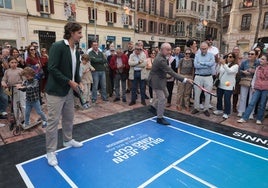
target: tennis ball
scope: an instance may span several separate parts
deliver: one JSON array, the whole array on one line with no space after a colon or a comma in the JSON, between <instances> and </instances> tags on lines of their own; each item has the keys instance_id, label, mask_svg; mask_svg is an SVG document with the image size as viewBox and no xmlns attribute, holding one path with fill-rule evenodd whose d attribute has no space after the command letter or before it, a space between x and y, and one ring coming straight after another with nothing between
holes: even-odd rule
<instances>
[{"instance_id":1,"label":"tennis ball","mask_svg":"<svg viewBox=\"0 0 268 188\"><path fill-rule=\"evenodd\" d=\"M230 82L228 81L226 81L225 84L226 86L230 86Z\"/></svg>"}]
</instances>

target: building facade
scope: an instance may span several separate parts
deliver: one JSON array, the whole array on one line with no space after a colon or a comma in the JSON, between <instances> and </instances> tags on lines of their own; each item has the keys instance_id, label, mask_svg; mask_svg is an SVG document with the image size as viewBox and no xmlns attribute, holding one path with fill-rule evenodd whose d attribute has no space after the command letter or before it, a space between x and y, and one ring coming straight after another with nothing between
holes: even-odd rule
<instances>
[{"instance_id":1,"label":"building facade","mask_svg":"<svg viewBox=\"0 0 268 188\"><path fill-rule=\"evenodd\" d=\"M28 44L29 37L28 36L27 11L26 4L26 0L17 0L11 1L5 0L7 1L0 1L0 34L1 32L0 39L0 43L1 45L7 42L13 46L18 47L23 47Z\"/></svg>"},{"instance_id":2,"label":"building facade","mask_svg":"<svg viewBox=\"0 0 268 188\"><path fill-rule=\"evenodd\" d=\"M222 26L223 32L223 43L225 46L225 52L231 51L234 46L239 46L242 53L247 52L251 49L254 43L263 38L268 38L268 0L223 0L222 8L223 22Z\"/></svg>"}]
</instances>

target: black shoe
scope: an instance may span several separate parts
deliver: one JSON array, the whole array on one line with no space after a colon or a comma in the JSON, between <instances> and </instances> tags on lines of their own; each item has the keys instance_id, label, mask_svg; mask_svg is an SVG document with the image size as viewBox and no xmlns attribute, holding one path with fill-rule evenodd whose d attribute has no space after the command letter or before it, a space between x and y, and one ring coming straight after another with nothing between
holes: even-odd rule
<instances>
[{"instance_id":1,"label":"black shoe","mask_svg":"<svg viewBox=\"0 0 268 188\"><path fill-rule=\"evenodd\" d=\"M197 109L193 109L191 113L192 114L197 114L199 111Z\"/></svg>"},{"instance_id":2,"label":"black shoe","mask_svg":"<svg viewBox=\"0 0 268 188\"><path fill-rule=\"evenodd\" d=\"M145 99L149 99L150 98L146 95L145 94Z\"/></svg>"},{"instance_id":3,"label":"black shoe","mask_svg":"<svg viewBox=\"0 0 268 188\"><path fill-rule=\"evenodd\" d=\"M164 118L157 118L157 123L164 125L170 125L169 121L168 123Z\"/></svg>"},{"instance_id":4,"label":"black shoe","mask_svg":"<svg viewBox=\"0 0 268 188\"><path fill-rule=\"evenodd\" d=\"M153 106L151 104L149 110L152 114L157 115L157 109Z\"/></svg>"},{"instance_id":5,"label":"black shoe","mask_svg":"<svg viewBox=\"0 0 268 188\"><path fill-rule=\"evenodd\" d=\"M115 102L120 101L120 99L119 98L115 98L114 101Z\"/></svg>"},{"instance_id":6,"label":"black shoe","mask_svg":"<svg viewBox=\"0 0 268 188\"><path fill-rule=\"evenodd\" d=\"M142 101L141 104L145 106L146 106L146 102L144 101Z\"/></svg>"},{"instance_id":7,"label":"black shoe","mask_svg":"<svg viewBox=\"0 0 268 188\"><path fill-rule=\"evenodd\" d=\"M125 97L124 99L123 97L122 101L125 102L127 102Z\"/></svg>"},{"instance_id":8,"label":"black shoe","mask_svg":"<svg viewBox=\"0 0 268 188\"><path fill-rule=\"evenodd\" d=\"M210 114L207 109L206 111L205 109L204 113L208 118L210 115Z\"/></svg>"},{"instance_id":9,"label":"black shoe","mask_svg":"<svg viewBox=\"0 0 268 188\"><path fill-rule=\"evenodd\" d=\"M135 105L137 103L133 101L132 100L129 104L129 106Z\"/></svg>"},{"instance_id":10,"label":"black shoe","mask_svg":"<svg viewBox=\"0 0 268 188\"><path fill-rule=\"evenodd\" d=\"M127 88L126 93L130 93L130 90L128 89Z\"/></svg>"},{"instance_id":11,"label":"black shoe","mask_svg":"<svg viewBox=\"0 0 268 188\"><path fill-rule=\"evenodd\" d=\"M0 115L0 119L7 119L7 115Z\"/></svg>"}]
</instances>

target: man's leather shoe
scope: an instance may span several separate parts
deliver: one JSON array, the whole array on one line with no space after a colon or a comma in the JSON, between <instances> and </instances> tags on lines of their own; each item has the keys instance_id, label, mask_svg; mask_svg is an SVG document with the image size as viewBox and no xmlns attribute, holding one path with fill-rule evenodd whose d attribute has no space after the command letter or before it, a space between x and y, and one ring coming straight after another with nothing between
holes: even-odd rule
<instances>
[{"instance_id":1,"label":"man's leather shoe","mask_svg":"<svg viewBox=\"0 0 268 188\"><path fill-rule=\"evenodd\" d=\"M133 101L132 100L129 104L129 106L135 105L137 103Z\"/></svg>"},{"instance_id":2,"label":"man's leather shoe","mask_svg":"<svg viewBox=\"0 0 268 188\"><path fill-rule=\"evenodd\" d=\"M208 118L210 115L209 111L207 110L205 110L204 113Z\"/></svg>"},{"instance_id":3,"label":"man's leather shoe","mask_svg":"<svg viewBox=\"0 0 268 188\"><path fill-rule=\"evenodd\" d=\"M169 121L168 123L164 118L157 118L157 123L164 125L170 125Z\"/></svg>"},{"instance_id":4,"label":"man's leather shoe","mask_svg":"<svg viewBox=\"0 0 268 188\"><path fill-rule=\"evenodd\" d=\"M144 101L142 101L141 104L145 106L146 106L146 102Z\"/></svg>"},{"instance_id":5,"label":"man's leather shoe","mask_svg":"<svg viewBox=\"0 0 268 188\"><path fill-rule=\"evenodd\" d=\"M120 99L119 98L115 98L114 101L115 102L120 101Z\"/></svg>"},{"instance_id":6,"label":"man's leather shoe","mask_svg":"<svg viewBox=\"0 0 268 188\"><path fill-rule=\"evenodd\" d=\"M197 114L199 111L196 109L192 109L194 110L190 113L193 114Z\"/></svg>"}]
</instances>

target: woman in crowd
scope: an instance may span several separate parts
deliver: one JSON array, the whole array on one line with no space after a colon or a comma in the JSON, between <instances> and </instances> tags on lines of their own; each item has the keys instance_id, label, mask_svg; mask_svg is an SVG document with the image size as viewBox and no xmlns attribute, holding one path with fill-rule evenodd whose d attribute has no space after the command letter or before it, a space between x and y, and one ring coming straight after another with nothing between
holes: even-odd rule
<instances>
[{"instance_id":1,"label":"woman in crowd","mask_svg":"<svg viewBox=\"0 0 268 188\"><path fill-rule=\"evenodd\" d=\"M41 80L41 92L44 93L44 91L46 84L48 76L48 68L47 70L48 58L49 58L47 52L46 48L42 48L41 51L40 61L44 74L43 78Z\"/></svg>"},{"instance_id":2,"label":"woman in crowd","mask_svg":"<svg viewBox=\"0 0 268 188\"><path fill-rule=\"evenodd\" d=\"M242 62L240 66L239 71L241 78L239 83L240 85L240 97L238 111L238 117L242 117L242 115L245 111L247 102L248 95L249 93L249 101L251 100L252 94L252 90L250 86L251 82L255 72L256 67L259 65L259 60L258 62L257 56L258 52L251 50L248 54L248 58L244 61ZM252 112L249 118L252 119L253 119L253 112Z\"/></svg>"},{"instance_id":3,"label":"woman in crowd","mask_svg":"<svg viewBox=\"0 0 268 188\"><path fill-rule=\"evenodd\" d=\"M217 71L219 75L219 79L220 81L219 85L217 89L217 110L214 111L214 114L218 115L223 113L223 119L228 119L230 113L231 115L231 96L232 96L236 81L236 75L239 69L239 67L236 60L236 55L233 53L227 53L226 58L219 61L217 68ZM224 108L223 105L223 100L222 102L224 96Z\"/></svg>"},{"instance_id":4,"label":"woman in crowd","mask_svg":"<svg viewBox=\"0 0 268 188\"><path fill-rule=\"evenodd\" d=\"M190 112L190 99L192 88L192 84L187 82L186 83L178 82L177 93L177 110L180 111L182 110L182 106L184 105L186 109L186 111ZM189 57L192 54L191 49L186 49L185 52L185 57L180 60L179 63L178 70L178 74L182 75L183 77L193 79L194 73L194 66L193 59Z\"/></svg>"},{"instance_id":5,"label":"woman in crowd","mask_svg":"<svg viewBox=\"0 0 268 188\"><path fill-rule=\"evenodd\" d=\"M258 100L260 99L260 102L258 108L256 124L261 125L264 118L265 109L267 101L268 91L268 54L264 55L260 58L260 66L257 67L253 78L251 87L253 90L253 94L249 104L247 108L241 119L238 120L239 123L243 123L247 121L255 106Z\"/></svg>"},{"instance_id":6,"label":"woman in crowd","mask_svg":"<svg viewBox=\"0 0 268 188\"><path fill-rule=\"evenodd\" d=\"M232 100L233 104L232 103L233 107L233 112L235 113L239 112L237 110L237 105L239 97L240 91L240 87L239 83L240 79L240 75L239 71L236 75L236 81L233 93L233 102ZM240 53L240 50L238 46L235 46L232 51L235 55L236 59L235 60L237 63L239 67L241 63L243 58L242 57Z\"/></svg>"},{"instance_id":7,"label":"woman in crowd","mask_svg":"<svg viewBox=\"0 0 268 188\"><path fill-rule=\"evenodd\" d=\"M14 47L12 48L11 48L10 52L10 56L12 56L17 59L18 64L17 66L18 68L22 68L22 69L26 67L26 65L24 59L21 55L18 49Z\"/></svg>"},{"instance_id":8,"label":"woman in crowd","mask_svg":"<svg viewBox=\"0 0 268 188\"><path fill-rule=\"evenodd\" d=\"M150 71L152 67L152 65L156 55L156 51L154 50L153 49L149 55L151 57L147 58L147 65L146 67L148 77L150 72ZM153 92L151 87L147 82L148 87L149 87L150 103L152 102L153 98Z\"/></svg>"},{"instance_id":9,"label":"woman in crowd","mask_svg":"<svg viewBox=\"0 0 268 188\"><path fill-rule=\"evenodd\" d=\"M32 68L35 72L35 80L36 78L39 82L39 87L41 87L41 80L43 78L44 74L40 60L39 56L37 54L35 46L31 45L29 45L27 49L27 53L28 55L26 61L26 65ZM43 104L41 96L41 88L39 90L40 100L40 104Z\"/></svg>"}]
</instances>

